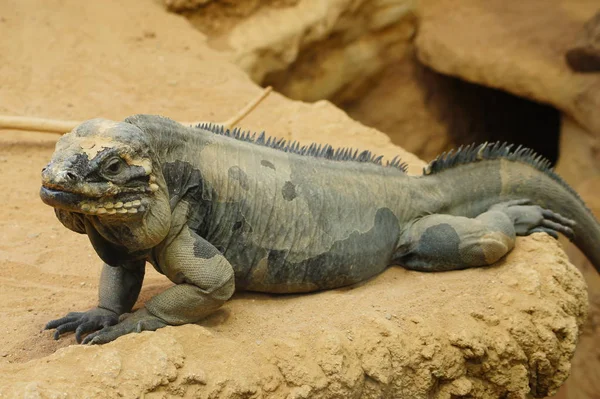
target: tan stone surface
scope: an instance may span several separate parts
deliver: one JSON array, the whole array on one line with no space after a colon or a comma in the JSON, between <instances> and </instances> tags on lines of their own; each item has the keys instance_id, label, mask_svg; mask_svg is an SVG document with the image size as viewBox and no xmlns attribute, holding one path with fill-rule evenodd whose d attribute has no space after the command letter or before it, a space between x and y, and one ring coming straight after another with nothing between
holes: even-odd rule
<instances>
[{"instance_id":1,"label":"tan stone surface","mask_svg":"<svg viewBox=\"0 0 600 399\"><path fill-rule=\"evenodd\" d=\"M228 54L230 60L247 72L255 82L273 85L281 93L291 98L307 101L316 101L320 99L343 98L354 97L353 93L394 60L400 59L414 36L417 23L415 13L417 0L321 0L269 1L258 7L259 2L248 0L229 5L215 3L191 13L184 13L198 29L208 34L210 45Z\"/></svg>"},{"instance_id":2,"label":"tan stone surface","mask_svg":"<svg viewBox=\"0 0 600 399\"><path fill-rule=\"evenodd\" d=\"M584 25L572 46L565 55L567 63L573 71L587 73L600 72L600 10L595 15L595 16L589 19Z\"/></svg>"},{"instance_id":3,"label":"tan stone surface","mask_svg":"<svg viewBox=\"0 0 600 399\"><path fill-rule=\"evenodd\" d=\"M563 117L561 121L561 129L559 151L560 155L560 159L555 168L565 180L575 188L579 187L587 180L600 175L600 136L595 136L577 123L568 117ZM595 195L590 195L591 200L600 196L600 192Z\"/></svg>"},{"instance_id":4,"label":"tan stone surface","mask_svg":"<svg viewBox=\"0 0 600 399\"><path fill-rule=\"evenodd\" d=\"M179 11L192 10L201 7L214 0L164 0L165 5L170 9L175 11Z\"/></svg>"},{"instance_id":5,"label":"tan stone surface","mask_svg":"<svg viewBox=\"0 0 600 399\"><path fill-rule=\"evenodd\" d=\"M587 320L582 329L582 333L572 363L571 374L566 383L560 390L557 399L596 399L600 390L600 347L598 343L600 336L600 275L579 250L570 244L564 244L565 251L568 255L570 260L582 272L588 288L589 296L589 314ZM600 217L600 174L586 180L577 186L579 192L597 218Z\"/></svg>"},{"instance_id":6,"label":"tan stone surface","mask_svg":"<svg viewBox=\"0 0 600 399\"><path fill-rule=\"evenodd\" d=\"M581 275L566 259L555 241L542 234L518 240L517 249L505 260L490 268L427 275L395 268L360 286L310 295L284 296L238 294L220 311L198 324L127 336L102 347L76 346L72 335L53 342L50 332L39 332L44 323L69 311L86 309L95 305L100 264L86 238L64 229L38 197L39 172L52 153L56 135L4 131L0 133L0 297L0 397L165 397L171 395L206 398L331 398L335 397L442 398L468 394L475 398L523 397L532 389L536 397L554 391L566 377L588 301ZM74 0L11 0L0 3L0 37L12 40L0 40L0 113L77 119L101 116L117 119L136 112L158 113L182 120L225 120L260 91L241 70L207 48L203 36L192 29L183 18L166 14L158 4L141 0L80 3ZM422 163L391 144L387 136L356 123L326 101L307 106L273 94L245 121L243 126L306 142L314 140L371 149L388 157L400 152L417 172ZM149 268L139 304L171 284Z\"/></svg>"},{"instance_id":7,"label":"tan stone surface","mask_svg":"<svg viewBox=\"0 0 600 399\"><path fill-rule=\"evenodd\" d=\"M571 375L556 397L558 399L595 399L600 391L600 347L597 343L600 339L600 276L593 266L577 248L566 240L562 242L571 262L582 272L588 287L590 305L588 318L582 330L582 334L573 362ZM570 119L566 117L562 119L560 150L560 159L555 170L577 191L597 218L600 218L600 136L594 136Z\"/></svg>"},{"instance_id":8,"label":"tan stone surface","mask_svg":"<svg viewBox=\"0 0 600 399\"><path fill-rule=\"evenodd\" d=\"M441 81L431 79L431 72L427 73L422 66L415 60L413 52L409 51L403 58L385 68L383 72L374 79L369 91L352 101L342 104L348 115L366 125L374 127L390 136L393 143L402 147L427 161L432 160L438 155L454 146L448 134L448 122L441 117L442 113L437 111L436 105L448 102L445 96L449 89L441 85ZM446 113L453 115L459 113L452 109ZM428 84L424 81L428 79L432 81Z\"/></svg>"},{"instance_id":9,"label":"tan stone surface","mask_svg":"<svg viewBox=\"0 0 600 399\"><path fill-rule=\"evenodd\" d=\"M576 74L569 69L565 61L565 52L572 46L584 24L598 9L598 0L553 0L541 1L467 0L459 2L448 0L420 0L420 25L416 43L420 60L439 72L459 77L472 82L504 90L517 95L554 105L576 120L589 131L600 135L600 74Z\"/></svg>"}]
</instances>

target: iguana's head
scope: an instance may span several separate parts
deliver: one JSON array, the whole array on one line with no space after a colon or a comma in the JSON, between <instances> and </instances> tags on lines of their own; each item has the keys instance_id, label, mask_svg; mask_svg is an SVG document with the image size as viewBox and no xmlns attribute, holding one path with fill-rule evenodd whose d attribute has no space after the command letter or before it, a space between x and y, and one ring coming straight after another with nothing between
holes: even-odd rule
<instances>
[{"instance_id":1,"label":"iguana's head","mask_svg":"<svg viewBox=\"0 0 600 399\"><path fill-rule=\"evenodd\" d=\"M42 171L42 185L40 196L45 203L57 209L105 218L132 219L139 218L152 207L157 193L160 189L153 163L150 145L146 142L147 138L139 128L131 124L100 119L94 119L82 123L71 132L61 137L50 162Z\"/></svg>"}]
</instances>

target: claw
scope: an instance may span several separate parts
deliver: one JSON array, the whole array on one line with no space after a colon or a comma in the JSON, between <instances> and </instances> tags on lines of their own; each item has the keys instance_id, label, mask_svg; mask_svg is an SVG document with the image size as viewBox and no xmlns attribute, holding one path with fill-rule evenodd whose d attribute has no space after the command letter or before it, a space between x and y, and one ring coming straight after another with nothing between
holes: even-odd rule
<instances>
[{"instance_id":1,"label":"claw","mask_svg":"<svg viewBox=\"0 0 600 399\"><path fill-rule=\"evenodd\" d=\"M92 333L88 335L83 339L82 344L88 344L92 345L108 343L123 335L136 332L137 333L144 331L153 331L167 325L163 320L149 313L146 309L143 308L133 313L130 313L123 317L121 319L118 324L106 326L100 330Z\"/></svg>"},{"instance_id":2,"label":"claw","mask_svg":"<svg viewBox=\"0 0 600 399\"><path fill-rule=\"evenodd\" d=\"M531 234L533 232L544 232L556 238L559 232L563 234L572 240L575 235L573 228L576 224L574 221L560 214L549 209L545 209L538 205L533 205L529 199L515 199L494 205L489 209L504 212L513 222L516 234L521 235Z\"/></svg>"},{"instance_id":3,"label":"claw","mask_svg":"<svg viewBox=\"0 0 600 399\"><path fill-rule=\"evenodd\" d=\"M574 232L570 227L554 222L550 220L544 219L542 223L543 228L544 227L548 227L553 230L557 231L563 234L569 238L571 240L574 236Z\"/></svg>"},{"instance_id":4,"label":"claw","mask_svg":"<svg viewBox=\"0 0 600 399\"><path fill-rule=\"evenodd\" d=\"M82 324L78 326L75 332L75 335L77 343L81 343L82 341L82 335L93 331L96 327L95 323L91 322L87 322Z\"/></svg>"},{"instance_id":5,"label":"claw","mask_svg":"<svg viewBox=\"0 0 600 399\"><path fill-rule=\"evenodd\" d=\"M568 227L573 227L577 224L576 223L575 221L567 218L558 213L552 211L548 209L542 209L542 214L545 218L553 220L563 225L570 226Z\"/></svg>"},{"instance_id":6,"label":"claw","mask_svg":"<svg viewBox=\"0 0 600 399\"><path fill-rule=\"evenodd\" d=\"M81 317L81 314L72 312L63 317L58 319L52 320L47 323L44 328L46 330L50 329L54 329L64 324L73 322L77 320Z\"/></svg>"},{"instance_id":7,"label":"claw","mask_svg":"<svg viewBox=\"0 0 600 399\"><path fill-rule=\"evenodd\" d=\"M53 336L55 340L58 340L63 333L75 331L75 338L79 344L82 340L82 335L105 326L117 323L117 314L110 310L99 307L86 312L72 312L66 315L65 317L51 321L46 324L45 329L56 329L56 330Z\"/></svg>"}]
</instances>

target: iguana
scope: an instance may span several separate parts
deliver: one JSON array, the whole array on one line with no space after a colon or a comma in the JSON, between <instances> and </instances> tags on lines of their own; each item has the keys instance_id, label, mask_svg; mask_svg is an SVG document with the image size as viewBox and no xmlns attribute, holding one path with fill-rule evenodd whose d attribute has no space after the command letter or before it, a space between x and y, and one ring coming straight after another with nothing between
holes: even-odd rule
<instances>
[{"instance_id":1,"label":"iguana","mask_svg":"<svg viewBox=\"0 0 600 399\"><path fill-rule=\"evenodd\" d=\"M68 229L87 235L104 264L100 279L98 307L88 311L71 313L46 325L46 329L56 329L55 338L73 330L79 343L102 344L128 333L196 322L223 305L237 289L274 293L301 293L350 285L380 274L388 265L400 265L416 271L447 271L494 264L515 246L515 236L541 232L566 235L600 268L600 226L577 194L550 169L548 162L527 149L499 143L467 146L437 158L426 167L422 176L409 176L398 158L387 162L367 151L335 149L328 145L306 145L211 125L186 126L160 116L136 115L119 122L102 119L87 120L59 140L50 163L42 170L41 200L55 209L56 216ZM144 307L130 314L141 288L146 261L176 284L150 299Z\"/></svg>"}]
</instances>

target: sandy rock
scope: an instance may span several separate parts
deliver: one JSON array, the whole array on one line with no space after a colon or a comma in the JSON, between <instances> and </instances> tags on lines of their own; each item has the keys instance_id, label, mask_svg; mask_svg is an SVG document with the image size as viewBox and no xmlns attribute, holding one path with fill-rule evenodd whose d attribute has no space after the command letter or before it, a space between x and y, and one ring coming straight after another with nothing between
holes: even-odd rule
<instances>
[{"instance_id":1,"label":"sandy rock","mask_svg":"<svg viewBox=\"0 0 600 399\"><path fill-rule=\"evenodd\" d=\"M585 182L585 181L600 175L600 135L597 136L583 128L578 123L567 117L563 117L561 121L560 146L559 148L560 158L556 168L557 172L573 187L579 191L579 186ZM594 195L589 195L591 201L600 196L600 191Z\"/></svg>"},{"instance_id":2,"label":"sandy rock","mask_svg":"<svg viewBox=\"0 0 600 399\"><path fill-rule=\"evenodd\" d=\"M504 90L519 96L551 104L569 115L590 132L600 135L600 74L577 74L571 71L565 61L565 54L573 45L585 22L597 12L598 2L594 0L571 1L567 0L505 2L501 0L482 1L474 0L461 1L460 5L451 0L421 0L420 5L420 25L416 43L419 59L425 64L442 73L462 78L475 83Z\"/></svg>"},{"instance_id":3,"label":"sandy rock","mask_svg":"<svg viewBox=\"0 0 600 399\"><path fill-rule=\"evenodd\" d=\"M281 296L241 293L201 323L129 335L103 346L78 346L70 334L55 342L50 331L39 332L45 322L70 311L87 309L95 305L100 263L86 237L66 230L38 197L40 170L51 156L57 135L2 131L0 138L2 195L0 201L0 316L2 323L0 369L0 397L164 397L175 396L209 398L421 398L466 395L477 398L543 396L554 392L567 376L578 335L587 311L587 296L581 274L567 261L557 242L542 233L518 240L516 250L493 267L437 274L415 273L396 267L359 286L308 295ZM17 0L0 3L0 36L20 39L0 41L0 112L77 119L101 116L118 119L137 112L159 113L180 120L225 120L260 91L242 71L208 48L202 36L183 18L168 14L154 2L108 0L101 3L70 0ZM309 105L272 95L242 123L244 127L306 142L315 141L369 148L388 157L400 153L417 173L422 162L390 144L389 137L355 122L325 100ZM171 284L150 268L147 273L138 306Z\"/></svg>"},{"instance_id":4,"label":"sandy rock","mask_svg":"<svg viewBox=\"0 0 600 399\"><path fill-rule=\"evenodd\" d=\"M181 11L195 9L208 3L214 0L164 0L165 5L171 10L177 11Z\"/></svg>"},{"instance_id":5,"label":"sandy rock","mask_svg":"<svg viewBox=\"0 0 600 399\"><path fill-rule=\"evenodd\" d=\"M579 327L585 316L587 296L580 274L569 264L554 240L542 234L519 240L517 249L503 262L491 268L461 272L424 275L395 268L361 286L311 295L284 297L244 294L239 295L225 307L226 321L214 316L199 325L190 325L126 336L104 346L69 346L45 358L2 366L0 395L22 395L29 392L45 395L77 392L79 396L134 397L142 393L168 393L199 397L286 397L309 398L358 397L418 398L469 395L476 398L542 396L553 393L568 375L570 358L577 342ZM49 333L39 339L49 339Z\"/></svg>"},{"instance_id":6,"label":"sandy rock","mask_svg":"<svg viewBox=\"0 0 600 399\"><path fill-rule=\"evenodd\" d=\"M588 21L587 21L577 38L573 47L567 51L566 56L567 62L572 69L577 72L600 72L600 11Z\"/></svg>"},{"instance_id":7,"label":"sandy rock","mask_svg":"<svg viewBox=\"0 0 600 399\"><path fill-rule=\"evenodd\" d=\"M438 79L428 86L424 81L432 76L414 58L411 51L406 56L386 67L373 83L369 91L353 101L343 104L344 109L352 118L388 134L394 144L398 145L428 161L453 147L451 140L448 134L448 123L440 115L435 106L446 100L448 91ZM448 114L462 116L460 108L449 110Z\"/></svg>"},{"instance_id":8,"label":"sandy rock","mask_svg":"<svg viewBox=\"0 0 600 399\"><path fill-rule=\"evenodd\" d=\"M566 383L560 390L557 399L582 399L595 398L600 390L600 348L598 341L600 334L600 275L579 250L569 243L565 243L565 251L568 255L571 262L578 267L585 279L589 294L589 314L586 322L580 331L582 331L572 364L571 374ZM597 175L580 183L577 188L582 197L596 216L600 218L600 175Z\"/></svg>"},{"instance_id":9,"label":"sandy rock","mask_svg":"<svg viewBox=\"0 0 600 399\"><path fill-rule=\"evenodd\" d=\"M578 249L566 240L562 242L571 262L578 267L585 279L590 295L589 299L590 305L588 318L582 329L582 334L572 363L573 365L570 377L557 395L557 399L593 398L600 390L600 348L597 341L600 336L600 277L595 269ZM592 135L576 123L568 118L562 118L560 149L561 156L556 168L557 172L577 191L597 218L600 218L600 137Z\"/></svg>"},{"instance_id":10,"label":"sandy rock","mask_svg":"<svg viewBox=\"0 0 600 399\"><path fill-rule=\"evenodd\" d=\"M352 92L363 85L392 61L402 57L415 32L416 26L416 0L380 0L372 1L358 0L302 0L291 2L268 4L247 15L240 10L248 5L246 1L229 8L234 9L245 16L235 18L227 15L223 7L204 8L193 14L186 14L196 27L208 34L210 45L230 55L231 61L242 68L256 82L273 85L281 93L291 98L307 101L314 101L335 96L339 98L352 97Z\"/></svg>"}]
</instances>

